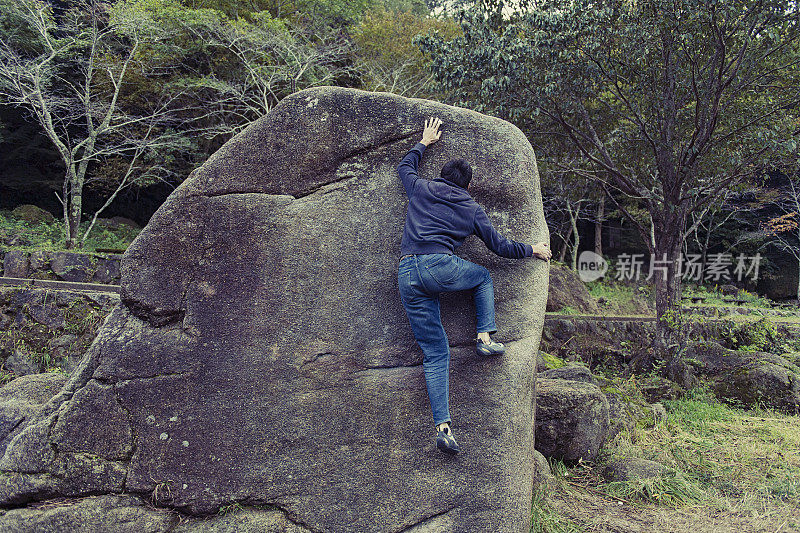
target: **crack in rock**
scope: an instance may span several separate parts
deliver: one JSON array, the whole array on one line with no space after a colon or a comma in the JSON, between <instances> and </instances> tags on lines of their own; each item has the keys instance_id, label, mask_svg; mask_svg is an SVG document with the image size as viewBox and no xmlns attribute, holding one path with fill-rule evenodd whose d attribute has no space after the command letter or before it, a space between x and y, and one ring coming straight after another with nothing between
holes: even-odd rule
<instances>
[{"instance_id":1,"label":"crack in rock","mask_svg":"<svg viewBox=\"0 0 800 533\"><path fill-rule=\"evenodd\" d=\"M166 326L183 321L186 313L184 309L171 309L157 310L147 306L126 294L121 297L121 301L130 311L136 317L146 322L151 326L157 328Z\"/></svg>"},{"instance_id":2,"label":"crack in rock","mask_svg":"<svg viewBox=\"0 0 800 533\"><path fill-rule=\"evenodd\" d=\"M452 507L436 513L428 515L422 518L416 522L394 532L396 533L401 533L414 530L418 527L428 524L434 521L438 518L443 516L457 508L457 507Z\"/></svg>"},{"instance_id":3,"label":"crack in rock","mask_svg":"<svg viewBox=\"0 0 800 533\"><path fill-rule=\"evenodd\" d=\"M312 533L324 533L324 530L315 528L306 523L300 519L297 515L281 505L276 503L270 503L274 508L282 512L287 520L293 524L308 531Z\"/></svg>"}]
</instances>

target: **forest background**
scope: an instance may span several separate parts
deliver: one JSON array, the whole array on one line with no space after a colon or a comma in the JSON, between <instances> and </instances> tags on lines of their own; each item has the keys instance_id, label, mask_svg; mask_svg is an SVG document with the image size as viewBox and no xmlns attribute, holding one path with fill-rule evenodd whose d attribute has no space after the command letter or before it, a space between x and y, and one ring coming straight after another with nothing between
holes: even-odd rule
<instances>
[{"instance_id":1,"label":"forest background","mask_svg":"<svg viewBox=\"0 0 800 533\"><path fill-rule=\"evenodd\" d=\"M531 531L783 531L800 529L798 402L800 297L800 8L793 0L0 0L0 256L6 273L13 259L55 254L76 261L110 261L99 248L124 248L144 225L172 191L225 142L292 93L314 86L335 85L430 99L474 109L512 122L529 138L538 156L545 214L553 248L545 338L536 366L544 372L574 372L597 384L616 410L608 420L626 420L627 427L607 439L595 462L564 463L552 456L548 468L559 482L534 494ZM0 367L0 384L22 375L10 362L25 363L31 372L69 371L69 360L80 361L108 311L93 305L69 305L62 329L40 324L30 306L0 302L0 323L6 317L0 336L9 348ZM726 361L753 361L751 382L737 373L741 394L707 368L702 355L715 345ZM604 466L630 458L652 460L671 468L653 478L608 481ZM582 271L581 253L595 253L609 264L605 280L584 284L573 271ZM753 397L748 386L761 387L760 375L778 376L767 382L770 395ZM628 323L650 321L654 306L657 319L653 334ZM639 276L617 277L638 256ZM747 271L737 273L738 258L746 258ZM785 398L781 383L794 390Z\"/></svg>"},{"instance_id":2,"label":"forest background","mask_svg":"<svg viewBox=\"0 0 800 533\"><path fill-rule=\"evenodd\" d=\"M643 259L642 272L664 269L663 276L651 276L658 320L658 351L667 352L679 327L674 312L681 293L681 261L695 256L701 275L689 281L714 284L733 283L776 299L800 299L800 186L799 173L800 12L795 1L633 0L477 0L76 0L72 1L0 0L0 209L32 202L63 219L63 246L82 248L100 216L123 215L143 225L175 186L225 142L292 92L319 85L336 85L435 99L509 119L528 135L539 157L546 214L556 258L577 269L580 251L591 250L614 263L639 252ZM758 275L735 279L728 268L739 258L759 257Z\"/></svg>"}]
</instances>

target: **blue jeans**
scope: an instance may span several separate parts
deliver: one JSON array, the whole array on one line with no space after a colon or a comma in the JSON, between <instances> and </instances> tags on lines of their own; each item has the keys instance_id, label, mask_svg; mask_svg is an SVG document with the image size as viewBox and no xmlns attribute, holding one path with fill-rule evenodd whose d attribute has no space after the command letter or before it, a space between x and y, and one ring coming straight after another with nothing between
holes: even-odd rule
<instances>
[{"instance_id":1,"label":"blue jeans","mask_svg":"<svg viewBox=\"0 0 800 533\"><path fill-rule=\"evenodd\" d=\"M439 293L473 289L477 318L477 332L496 332L493 283L488 269L454 255L442 254L427 254L406 257L399 263L398 276L399 292L415 338L424 354L423 365L429 398L435 425L450 421L449 402L449 368L450 354L448 340L441 321Z\"/></svg>"}]
</instances>

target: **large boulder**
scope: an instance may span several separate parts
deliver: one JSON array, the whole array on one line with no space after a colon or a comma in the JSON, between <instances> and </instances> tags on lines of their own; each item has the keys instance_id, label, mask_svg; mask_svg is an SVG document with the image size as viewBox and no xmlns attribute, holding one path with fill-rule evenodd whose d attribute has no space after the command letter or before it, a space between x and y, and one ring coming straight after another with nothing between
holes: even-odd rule
<instances>
[{"instance_id":1,"label":"large boulder","mask_svg":"<svg viewBox=\"0 0 800 533\"><path fill-rule=\"evenodd\" d=\"M74 282L90 282L96 269L96 259L89 255L80 253L64 252L54 252L51 254L50 267L59 280Z\"/></svg>"},{"instance_id":2,"label":"large boulder","mask_svg":"<svg viewBox=\"0 0 800 533\"><path fill-rule=\"evenodd\" d=\"M0 516L0 531L7 533L63 533L68 532L154 533L308 533L308 529L295 523L281 511L273 509L246 508L236 504L227 507L215 516L192 518L180 515L168 509L156 508L149 502L135 495L103 495L74 499L54 499L25 508L13 509Z\"/></svg>"},{"instance_id":3,"label":"large boulder","mask_svg":"<svg viewBox=\"0 0 800 533\"><path fill-rule=\"evenodd\" d=\"M35 225L43 223L53 223L56 219L50 212L36 206L34 205L27 204L21 205L13 209L12 216L17 219L22 220L31 224Z\"/></svg>"},{"instance_id":4,"label":"large boulder","mask_svg":"<svg viewBox=\"0 0 800 533\"><path fill-rule=\"evenodd\" d=\"M716 395L721 399L736 402L747 406L760 404L779 409L792 414L796 413L800 407L800 367L781 356L764 352L749 352L728 349L715 342L697 342L688 346L686 356L696 370L708 379Z\"/></svg>"},{"instance_id":5,"label":"large boulder","mask_svg":"<svg viewBox=\"0 0 800 533\"><path fill-rule=\"evenodd\" d=\"M0 530L10 533L26 533L33 532L42 533L89 532L140 533L165 533L173 530L180 519L165 510L156 509L139 498L129 495L105 495L76 500L56 500L38 507L13 509L0 516Z\"/></svg>"},{"instance_id":6,"label":"large boulder","mask_svg":"<svg viewBox=\"0 0 800 533\"><path fill-rule=\"evenodd\" d=\"M546 308L548 312L559 311L567 307L579 312L589 314L598 313L599 309L595 300L589 292L586 285L581 280L575 272L565 265L552 263L550 269L548 296Z\"/></svg>"},{"instance_id":7,"label":"large boulder","mask_svg":"<svg viewBox=\"0 0 800 533\"><path fill-rule=\"evenodd\" d=\"M24 376L39 373L39 366L33 361L23 352L11 345L10 353L3 362L3 368L15 376ZM8 348L8 342L2 351L5 352Z\"/></svg>"},{"instance_id":8,"label":"large boulder","mask_svg":"<svg viewBox=\"0 0 800 533\"><path fill-rule=\"evenodd\" d=\"M438 115L444 122L442 141L427 149L420 174L431 179L449 158L466 158L475 166L471 192L503 234L529 243L547 238L534 153L522 132L502 120L428 101L336 88L317 88L293 95L220 149L169 197L124 255L122 267L122 304L110 314L91 348L64 388L11 444L0 462L0 499L8 505L59 495L131 492L190 514L214 513L231 504L270 506L286 513L293 523L315 531L529 531L533 476L535 363L547 294L548 264L535 260L507 260L493 255L475 238L470 239L458 253L489 268L494 276L500 334L508 352L501 358L482 358L474 354L475 310L468 292L442 297L443 319L452 347L450 393L455 432L464 450L455 459L437 451L421 364L422 356L414 341L397 292L396 272L406 199L395 165L420 137L424 118Z\"/></svg>"},{"instance_id":9,"label":"large boulder","mask_svg":"<svg viewBox=\"0 0 800 533\"><path fill-rule=\"evenodd\" d=\"M585 365L578 363L571 363L562 367L554 369L547 369L546 367L538 374L538 378L559 379L570 381L578 381L598 385L598 381L592 374L590 369Z\"/></svg>"},{"instance_id":10,"label":"large boulder","mask_svg":"<svg viewBox=\"0 0 800 533\"><path fill-rule=\"evenodd\" d=\"M568 462L575 462L579 460L594 460L608 435L609 427L609 402L601 390L594 384L577 381L569 381L562 379L550 379L538 377L537 381L536 399L537 411L535 423L536 427L535 446L545 457L558 459Z\"/></svg>"}]
</instances>

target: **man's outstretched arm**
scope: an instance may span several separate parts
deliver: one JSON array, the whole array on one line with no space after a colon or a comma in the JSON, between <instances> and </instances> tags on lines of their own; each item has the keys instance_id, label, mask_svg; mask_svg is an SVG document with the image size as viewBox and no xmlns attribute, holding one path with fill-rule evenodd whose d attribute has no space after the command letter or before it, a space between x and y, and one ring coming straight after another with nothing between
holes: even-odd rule
<instances>
[{"instance_id":1,"label":"man's outstretched arm","mask_svg":"<svg viewBox=\"0 0 800 533\"><path fill-rule=\"evenodd\" d=\"M503 257L516 259L534 256L540 259L549 260L551 256L551 252L549 248L549 244L545 242L540 242L535 245L531 245L519 242L506 238L496 231L483 208L478 208L475 215L474 226L475 233L486 245L494 253Z\"/></svg>"},{"instance_id":2,"label":"man's outstretched arm","mask_svg":"<svg viewBox=\"0 0 800 533\"><path fill-rule=\"evenodd\" d=\"M408 195L410 196L413 190L416 180L419 179L418 172L418 167L424 151L426 147L440 139L442 132L438 130L442 122L439 118L429 118L425 123L422 139L401 161L398 167L398 173Z\"/></svg>"}]
</instances>

